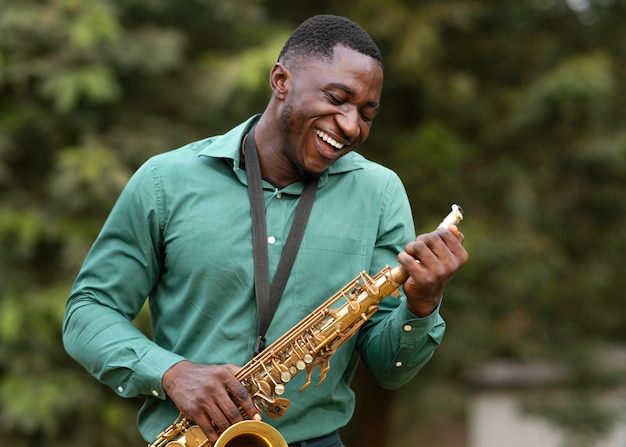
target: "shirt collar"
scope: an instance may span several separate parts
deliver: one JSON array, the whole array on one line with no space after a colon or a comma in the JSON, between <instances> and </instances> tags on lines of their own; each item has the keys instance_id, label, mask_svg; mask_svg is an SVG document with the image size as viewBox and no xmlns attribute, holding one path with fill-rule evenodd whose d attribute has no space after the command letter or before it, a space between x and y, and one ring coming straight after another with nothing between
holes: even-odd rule
<instances>
[{"instance_id":1,"label":"shirt collar","mask_svg":"<svg viewBox=\"0 0 626 447\"><path fill-rule=\"evenodd\" d=\"M204 156L216 158L223 158L232 160L234 168L240 165L241 143L244 136L249 130L259 119L261 115L257 114L232 129L225 134L209 138L204 141L205 147L199 151L198 156ZM364 168L362 166L364 159L359 153L351 152L342 157L330 166L321 176L318 185L321 186L326 183L328 175L340 174Z\"/></svg>"}]
</instances>

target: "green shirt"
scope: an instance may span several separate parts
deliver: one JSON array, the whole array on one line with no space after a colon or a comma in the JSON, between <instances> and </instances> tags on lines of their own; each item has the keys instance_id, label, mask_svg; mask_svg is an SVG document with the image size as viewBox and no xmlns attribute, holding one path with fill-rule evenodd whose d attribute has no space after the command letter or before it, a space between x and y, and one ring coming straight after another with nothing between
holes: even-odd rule
<instances>
[{"instance_id":1,"label":"green shirt","mask_svg":"<svg viewBox=\"0 0 626 447\"><path fill-rule=\"evenodd\" d=\"M257 118L252 118L223 135L205 139L149 159L133 176L119 198L88 255L74 285L67 306L63 333L66 350L94 376L124 397L147 396L138 418L139 429L149 443L177 417L178 411L162 389L162 376L172 365L184 359L205 364L235 363L243 366L252 356L257 335L257 313L254 293L251 224L246 172L240 168L239 151L243 135ZM406 191L395 173L353 152L342 157L321 176L310 219L291 275L267 335L268 346L364 270L373 276L387 265L397 266L397 253L415 237ZM346 424L352 415L355 400L349 384L360 357L381 386L393 389L407 382L429 360L443 336L445 324L437 311L425 318L417 318L394 296L385 298L375 316L331 358L327 379L320 385L298 392L306 373L299 373L288 385L284 396L292 401L286 415L276 420L263 419L278 428L288 442L318 437ZM275 271L304 184L296 183L279 190L264 182L270 273ZM131 323L148 297L152 321L152 339L144 336Z\"/></svg>"}]
</instances>

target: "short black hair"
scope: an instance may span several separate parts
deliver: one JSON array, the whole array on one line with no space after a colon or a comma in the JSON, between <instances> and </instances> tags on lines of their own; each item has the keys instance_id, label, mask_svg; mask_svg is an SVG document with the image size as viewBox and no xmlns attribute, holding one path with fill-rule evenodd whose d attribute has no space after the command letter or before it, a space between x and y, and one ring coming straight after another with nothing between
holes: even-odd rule
<instances>
[{"instance_id":1,"label":"short black hair","mask_svg":"<svg viewBox=\"0 0 626 447\"><path fill-rule=\"evenodd\" d=\"M383 65L381 52L367 32L357 23L347 18L339 16L322 14L314 16L306 20L296 28L287 41L278 57L279 62L286 57L293 57L297 59L309 57L315 57L325 59L333 57L333 48L339 44L373 58Z\"/></svg>"}]
</instances>

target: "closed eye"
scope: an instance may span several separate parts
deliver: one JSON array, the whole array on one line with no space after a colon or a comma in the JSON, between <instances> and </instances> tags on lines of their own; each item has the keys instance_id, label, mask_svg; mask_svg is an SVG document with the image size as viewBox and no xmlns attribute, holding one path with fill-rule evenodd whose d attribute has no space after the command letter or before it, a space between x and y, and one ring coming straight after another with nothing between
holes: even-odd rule
<instances>
[{"instance_id":1,"label":"closed eye","mask_svg":"<svg viewBox=\"0 0 626 447\"><path fill-rule=\"evenodd\" d=\"M328 92L325 92L326 97L327 97L332 104L339 105L343 104L345 101L345 100L332 93Z\"/></svg>"},{"instance_id":2,"label":"closed eye","mask_svg":"<svg viewBox=\"0 0 626 447\"><path fill-rule=\"evenodd\" d=\"M368 102L359 113L363 121L368 123L372 122L377 113L378 109L378 102ZM323 93L332 105L340 106L347 103L349 100L340 95L327 90ZM372 111L374 113L366 113L362 110Z\"/></svg>"}]
</instances>

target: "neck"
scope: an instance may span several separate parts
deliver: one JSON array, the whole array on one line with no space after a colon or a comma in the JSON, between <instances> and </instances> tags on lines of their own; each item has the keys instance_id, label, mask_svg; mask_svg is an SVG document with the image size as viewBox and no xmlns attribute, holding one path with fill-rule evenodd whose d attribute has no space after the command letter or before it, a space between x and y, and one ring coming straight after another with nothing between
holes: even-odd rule
<instances>
[{"instance_id":1,"label":"neck","mask_svg":"<svg viewBox=\"0 0 626 447\"><path fill-rule=\"evenodd\" d=\"M256 144L262 177L276 187L280 189L285 187L290 184L308 179L310 176L302 172L285 156L281 146L282 138L277 132L277 127L267 123L262 116L255 127L253 136Z\"/></svg>"}]
</instances>

